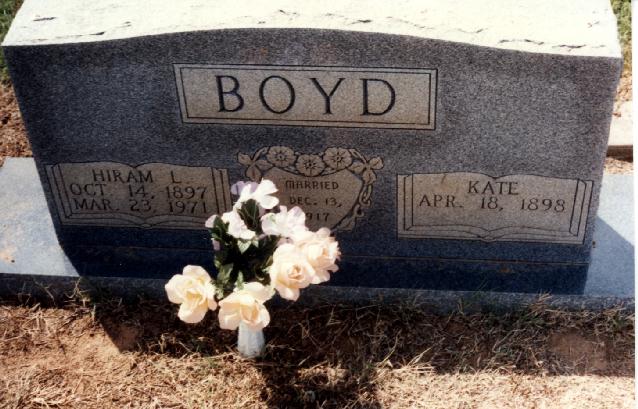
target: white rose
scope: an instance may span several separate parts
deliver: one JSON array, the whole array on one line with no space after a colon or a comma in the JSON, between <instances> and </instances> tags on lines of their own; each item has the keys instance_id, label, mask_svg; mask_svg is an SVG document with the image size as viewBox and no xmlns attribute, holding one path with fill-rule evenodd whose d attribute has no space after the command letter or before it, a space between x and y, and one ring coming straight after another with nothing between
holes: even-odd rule
<instances>
[{"instance_id":1,"label":"white rose","mask_svg":"<svg viewBox=\"0 0 638 409\"><path fill-rule=\"evenodd\" d=\"M278 191L274 183L270 180L264 179L258 184L251 182L247 183L243 182L239 182L233 186L239 193L239 197L234 206L236 208L241 208L243 203L251 199L256 201L261 208L269 210L275 207L279 203L279 199L271 195Z\"/></svg>"},{"instance_id":2,"label":"white rose","mask_svg":"<svg viewBox=\"0 0 638 409\"><path fill-rule=\"evenodd\" d=\"M308 261L305 255L298 250L294 245L287 243L279 246L275 251L273 255L273 262L269 269L269 273L271 280L271 286L275 288L282 298L296 301L299 296L299 290L308 286L315 275L315 270Z\"/></svg>"},{"instance_id":3,"label":"white rose","mask_svg":"<svg viewBox=\"0 0 638 409\"><path fill-rule=\"evenodd\" d=\"M214 227L215 220L217 219L218 215L217 216L216 214L211 216L206 220L205 224L205 228L206 227L210 229Z\"/></svg>"},{"instance_id":4,"label":"white rose","mask_svg":"<svg viewBox=\"0 0 638 409\"><path fill-rule=\"evenodd\" d=\"M336 263L340 256L340 252L337 241L330 234L330 230L326 228L320 228L317 232L305 231L301 231L294 234L292 238L294 244L306 257L308 261L315 271L315 275L311 280L311 284L317 284L330 280L330 273L338 271L338 267Z\"/></svg>"},{"instance_id":5,"label":"white rose","mask_svg":"<svg viewBox=\"0 0 638 409\"><path fill-rule=\"evenodd\" d=\"M178 317L185 322L190 323L196 323L201 321L208 310L214 310L218 307L215 298L215 288L212 283L209 274L200 266L189 265L183 268L183 274L174 275L165 286L166 291L170 302L181 304L178 313Z\"/></svg>"},{"instance_id":6,"label":"white rose","mask_svg":"<svg viewBox=\"0 0 638 409\"><path fill-rule=\"evenodd\" d=\"M262 329L269 324L270 316L263 303L272 297L273 291L269 288L257 282L245 283L242 290L236 290L225 298L219 302L220 309L218 315L220 328L234 330L238 328L240 322L244 322L251 330L256 331Z\"/></svg>"},{"instance_id":7,"label":"white rose","mask_svg":"<svg viewBox=\"0 0 638 409\"><path fill-rule=\"evenodd\" d=\"M268 213L261 218L261 226L264 233L268 235L273 235L288 238L292 236L295 232L306 231L307 229L305 223L306 215L297 205L288 211L286 206L280 206L280 210L279 213Z\"/></svg>"},{"instance_id":8,"label":"white rose","mask_svg":"<svg viewBox=\"0 0 638 409\"><path fill-rule=\"evenodd\" d=\"M239 239L248 240L252 240L256 235L256 233L248 228L243 220L239 214L234 209L228 212L227 212L222 215L222 219L225 223L229 223L228 229L228 233L234 237Z\"/></svg>"},{"instance_id":9,"label":"white rose","mask_svg":"<svg viewBox=\"0 0 638 409\"><path fill-rule=\"evenodd\" d=\"M250 181L247 182L243 181L239 181L232 185L230 189L232 194L235 195L240 195L242 191L245 187L250 187L250 191L253 192L255 191L258 185L258 183Z\"/></svg>"}]
</instances>

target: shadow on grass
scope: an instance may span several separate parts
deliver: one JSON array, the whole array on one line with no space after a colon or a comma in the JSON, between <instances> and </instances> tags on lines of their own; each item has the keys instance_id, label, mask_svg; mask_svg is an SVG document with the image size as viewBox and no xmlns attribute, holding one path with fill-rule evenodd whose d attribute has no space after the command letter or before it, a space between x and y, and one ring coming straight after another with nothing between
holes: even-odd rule
<instances>
[{"instance_id":1,"label":"shadow on grass","mask_svg":"<svg viewBox=\"0 0 638 409\"><path fill-rule=\"evenodd\" d=\"M271 407L346 407L381 407L375 399L378 372L383 369L412 367L436 373L454 374L487 371L536 375L595 375L632 377L634 373L633 315L619 308L600 312L579 311L573 312L550 309L540 304L507 314L465 314L460 310L444 316L432 314L414 306L398 305L326 305L309 308L291 304L270 306L272 322L265 330L267 345L265 356L251 363L262 376L260 398ZM142 354L160 354L171 357L198 356L213 358L222 362L220 367L232 367L242 360L235 352L236 332L218 329L215 313L211 313L199 325L186 325L176 318L176 306L164 303L142 301L134 305L124 305L113 302L96 304L96 319L121 351L132 351Z\"/></svg>"},{"instance_id":2,"label":"shadow on grass","mask_svg":"<svg viewBox=\"0 0 638 409\"><path fill-rule=\"evenodd\" d=\"M271 308L271 324L264 330L267 344L264 356L250 363L259 371L263 386L259 397L272 408L309 406L328 407L339 407L356 402L356 407L378 408L382 406L374 401L375 388L374 375L376 367L390 351L382 338L372 339L366 324L379 315L376 307L354 308L345 306L327 307L310 310L291 307L278 306ZM95 317L120 351L130 351L145 354L158 354L178 358L188 355L219 358L229 366L243 360L235 351L237 332L218 329L215 313L208 314L205 320L195 325L184 324L176 316L176 306L165 303L147 303L143 301L134 306L115 303L98 304ZM363 395L366 401L359 401Z\"/></svg>"},{"instance_id":3,"label":"shadow on grass","mask_svg":"<svg viewBox=\"0 0 638 409\"><path fill-rule=\"evenodd\" d=\"M90 300L78 291L62 311L44 314L58 319L51 334L37 326L35 339L30 333L24 334L37 349L52 338L66 340L67 350L74 351L76 339L88 343L88 348L99 348L100 342L110 339L112 343L89 353L108 357L117 361L116 367L123 367L123 379L151 379L169 392L192 386L201 402L224 398L226 407L238 407L237 399L273 407L361 407L378 408L391 397L395 387L410 387L416 396L437 376L492 374L533 376L574 375L594 375L631 378L634 374L634 314L630 309L612 308L602 311L565 311L541 302L507 313L466 313L461 309L442 315L430 313L420 305L386 304L353 305L345 303L309 306L277 302L270 304L271 323L265 330L267 348L263 358L252 361L242 359L235 351L237 332L218 329L215 313L211 313L199 324L187 325L176 317L177 306L166 302L140 300L126 304L112 298ZM16 327L33 328L34 307ZM104 354L110 350L127 352L118 356ZM109 365L98 362L101 370L111 370Z\"/></svg>"}]
</instances>

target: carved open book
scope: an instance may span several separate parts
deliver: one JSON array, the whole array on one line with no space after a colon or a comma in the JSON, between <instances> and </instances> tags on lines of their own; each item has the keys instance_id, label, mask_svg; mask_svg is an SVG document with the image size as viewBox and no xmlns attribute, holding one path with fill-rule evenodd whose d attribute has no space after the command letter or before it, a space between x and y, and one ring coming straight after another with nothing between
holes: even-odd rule
<instances>
[{"instance_id":1,"label":"carved open book","mask_svg":"<svg viewBox=\"0 0 638 409\"><path fill-rule=\"evenodd\" d=\"M510 175L496 178L478 173L457 172L453 173L398 175L398 234L400 238L466 239L488 241L523 241L579 244L583 243L592 192L593 182L584 180L556 178L531 175Z\"/></svg>"},{"instance_id":2,"label":"carved open book","mask_svg":"<svg viewBox=\"0 0 638 409\"><path fill-rule=\"evenodd\" d=\"M230 209L231 203L227 173L225 169L184 166L160 163L151 163L135 166L112 162L94 162L90 163L63 163L46 167L48 178L62 224L75 225L88 225L122 227L200 229L210 215L224 212Z\"/></svg>"}]
</instances>

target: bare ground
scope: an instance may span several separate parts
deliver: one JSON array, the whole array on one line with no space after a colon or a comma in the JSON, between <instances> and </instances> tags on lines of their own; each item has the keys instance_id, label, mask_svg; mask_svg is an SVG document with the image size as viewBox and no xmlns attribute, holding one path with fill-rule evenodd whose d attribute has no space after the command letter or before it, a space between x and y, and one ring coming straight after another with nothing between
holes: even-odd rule
<instances>
[{"instance_id":1,"label":"bare ground","mask_svg":"<svg viewBox=\"0 0 638 409\"><path fill-rule=\"evenodd\" d=\"M29 143L26 137L26 133L12 87L0 83L0 166L2 166L5 157L9 156L18 157L31 156L31 151Z\"/></svg>"},{"instance_id":2,"label":"bare ground","mask_svg":"<svg viewBox=\"0 0 638 409\"><path fill-rule=\"evenodd\" d=\"M633 173L633 160L621 159L616 158L612 157L607 157L605 160L605 165L604 172L614 174L622 174Z\"/></svg>"},{"instance_id":3,"label":"bare ground","mask_svg":"<svg viewBox=\"0 0 638 409\"><path fill-rule=\"evenodd\" d=\"M625 101L628 101L632 99L632 78L631 71L625 70L622 75L619 83L615 100L615 107L618 107L619 104Z\"/></svg>"},{"instance_id":4,"label":"bare ground","mask_svg":"<svg viewBox=\"0 0 638 409\"><path fill-rule=\"evenodd\" d=\"M541 302L530 308L504 315L454 313L447 316L432 315L411 305L326 306L310 309L296 306L272 308L272 324L265 331L268 344L265 358L255 361L243 360L233 351L237 333L218 329L212 313L203 323L191 326L182 323L175 317L176 307L168 304L144 302L128 307L113 300L102 303L75 302L62 308L0 304L0 408L249 408L300 407L325 408L627 408L634 408L634 315L617 308L600 313L559 311L546 308Z\"/></svg>"}]
</instances>

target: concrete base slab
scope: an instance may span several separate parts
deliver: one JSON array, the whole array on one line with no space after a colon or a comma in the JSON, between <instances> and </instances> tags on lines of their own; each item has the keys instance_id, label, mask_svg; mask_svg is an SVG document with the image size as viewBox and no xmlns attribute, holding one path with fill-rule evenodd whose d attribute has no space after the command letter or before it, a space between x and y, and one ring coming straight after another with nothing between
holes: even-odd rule
<instances>
[{"instance_id":1,"label":"concrete base slab","mask_svg":"<svg viewBox=\"0 0 638 409\"><path fill-rule=\"evenodd\" d=\"M33 160L25 158L9 158L0 170L0 269L0 299L33 297L43 301L57 301L78 290L100 295L108 294L133 301L142 295L154 298L165 298L163 287L167 280L111 277L80 276L58 243ZM600 309L622 304L627 308L633 308L635 287L634 272L633 190L632 175L604 175L594 239L595 243L584 295L570 295L552 294L545 301L558 307ZM507 310L534 302L539 298L537 294L396 289L387 288L379 289L320 286L306 289L300 300L305 303L332 302L358 303L380 301L412 301L439 311L448 311L462 306L466 309Z\"/></svg>"}]
</instances>

